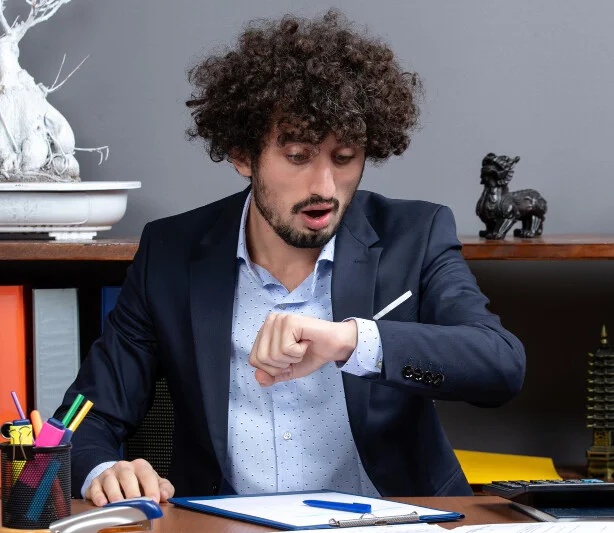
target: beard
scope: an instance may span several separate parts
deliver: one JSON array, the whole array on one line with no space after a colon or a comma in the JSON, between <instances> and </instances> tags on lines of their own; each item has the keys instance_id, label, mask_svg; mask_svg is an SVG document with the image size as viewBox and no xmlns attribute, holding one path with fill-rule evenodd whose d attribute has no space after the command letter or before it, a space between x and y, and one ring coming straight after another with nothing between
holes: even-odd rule
<instances>
[{"instance_id":1,"label":"beard","mask_svg":"<svg viewBox=\"0 0 614 533\"><path fill-rule=\"evenodd\" d=\"M296 214L306 207L320 203L332 204L332 213L336 214L341 210L341 214L334 227L321 230L311 230L299 231L283 221L280 213L276 211L270 201L268 190L260 177L256 168L252 168L252 192L257 209L266 221L279 237L289 245L298 248L321 248L330 241L336 232L349 203L341 208L339 200L332 198L326 199L318 195L314 195L294 205L291 210L292 214ZM356 188L352 193L353 198Z\"/></svg>"}]
</instances>

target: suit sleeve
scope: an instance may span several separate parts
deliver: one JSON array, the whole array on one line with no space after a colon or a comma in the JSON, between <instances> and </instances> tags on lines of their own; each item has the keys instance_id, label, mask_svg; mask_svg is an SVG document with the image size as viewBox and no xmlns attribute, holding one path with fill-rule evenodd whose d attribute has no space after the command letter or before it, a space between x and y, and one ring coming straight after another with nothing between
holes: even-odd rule
<instances>
[{"instance_id":1,"label":"suit sleeve","mask_svg":"<svg viewBox=\"0 0 614 533\"><path fill-rule=\"evenodd\" d=\"M467 401L476 405L493 406L502 404L518 393L522 386L525 370L525 353L521 342L512 334L503 328L499 318L487 310L489 301L481 292L475 279L461 253L461 245L456 236L456 227L452 213L448 207L440 207L433 218L421 273L420 287L419 322L377 321L382 341L384 358L382 372L377 381L409 389L413 392L437 399Z\"/></svg>"},{"instance_id":2,"label":"suit sleeve","mask_svg":"<svg viewBox=\"0 0 614 533\"><path fill-rule=\"evenodd\" d=\"M71 456L72 476L72 492L75 497L81 497L80 490L87 475L95 467L103 462L120 460L119 447L127 435L135 430L145 416L152 402L157 368L155 352L157 344L155 331L148 311L146 285L149 230L146 225L133 263L129 268L115 307L106 318L103 336L93 344L89 354L82 364L76 379L65 394L62 405L56 413L56 417L62 417L79 392L94 403L93 407L73 435Z\"/></svg>"}]
</instances>

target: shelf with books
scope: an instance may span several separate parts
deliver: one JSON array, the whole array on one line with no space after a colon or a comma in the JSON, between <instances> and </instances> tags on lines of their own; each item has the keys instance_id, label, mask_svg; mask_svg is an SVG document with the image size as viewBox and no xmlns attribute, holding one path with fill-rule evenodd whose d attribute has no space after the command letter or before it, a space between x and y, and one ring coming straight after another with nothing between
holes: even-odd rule
<instances>
[{"instance_id":1,"label":"shelf with books","mask_svg":"<svg viewBox=\"0 0 614 533\"><path fill-rule=\"evenodd\" d=\"M44 400L45 405L72 381L78 361L88 353L91 345L101 334L103 309L105 305L105 293L121 285L138 246L137 239L103 240L91 242L71 243L30 240L0 240L0 289L21 291L24 296L21 303L21 313L25 316L26 344L22 349L13 349L11 358L5 342L2 347L3 360L0 364L2 375L10 371L7 360L25 361L28 377L27 392L24 396L25 406L30 409ZM37 382L37 374L54 377L42 388ZM60 379L63 371L65 380ZM8 382L14 380L6 376Z\"/></svg>"}]
</instances>

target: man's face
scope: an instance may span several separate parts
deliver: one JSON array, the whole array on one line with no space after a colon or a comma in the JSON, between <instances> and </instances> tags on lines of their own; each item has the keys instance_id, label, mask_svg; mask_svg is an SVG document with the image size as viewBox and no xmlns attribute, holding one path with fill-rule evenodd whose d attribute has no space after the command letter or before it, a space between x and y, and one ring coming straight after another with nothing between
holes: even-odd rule
<instances>
[{"instance_id":1,"label":"man's face","mask_svg":"<svg viewBox=\"0 0 614 533\"><path fill-rule=\"evenodd\" d=\"M259 212L277 234L289 245L300 248L318 248L324 246L336 232L343 215L361 180L365 159L364 148L340 144L331 133L319 146L294 141L280 146L273 140L267 143L259 158L258 165L251 168L254 202Z\"/></svg>"}]
</instances>

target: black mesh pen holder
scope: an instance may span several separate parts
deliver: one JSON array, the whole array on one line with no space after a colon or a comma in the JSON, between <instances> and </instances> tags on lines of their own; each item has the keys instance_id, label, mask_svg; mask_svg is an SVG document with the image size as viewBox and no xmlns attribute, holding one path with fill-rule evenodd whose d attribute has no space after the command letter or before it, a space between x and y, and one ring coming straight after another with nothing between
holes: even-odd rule
<instances>
[{"instance_id":1,"label":"black mesh pen holder","mask_svg":"<svg viewBox=\"0 0 614 533\"><path fill-rule=\"evenodd\" d=\"M71 444L49 447L37 447L30 445L14 445L7 443L1 443L1 476L2 526L6 528L23 529L47 529L52 522L71 515L70 482L71 477L70 460Z\"/></svg>"}]
</instances>

